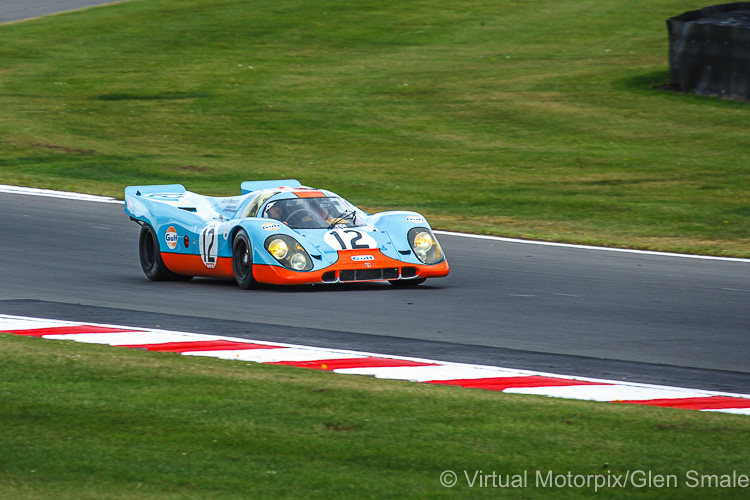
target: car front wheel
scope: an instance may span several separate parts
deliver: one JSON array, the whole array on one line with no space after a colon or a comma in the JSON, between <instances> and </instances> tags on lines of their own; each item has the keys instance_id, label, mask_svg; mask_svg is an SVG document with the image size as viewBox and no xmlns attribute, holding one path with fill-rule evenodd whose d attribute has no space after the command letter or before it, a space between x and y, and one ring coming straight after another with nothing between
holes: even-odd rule
<instances>
[{"instance_id":1,"label":"car front wheel","mask_svg":"<svg viewBox=\"0 0 750 500\"><path fill-rule=\"evenodd\" d=\"M249 237L244 229L240 229L233 240L232 249L232 260L235 279L238 285L242 289L250 289L256 284L253 276L252 246Z\"/></svg>"}]
</instances>

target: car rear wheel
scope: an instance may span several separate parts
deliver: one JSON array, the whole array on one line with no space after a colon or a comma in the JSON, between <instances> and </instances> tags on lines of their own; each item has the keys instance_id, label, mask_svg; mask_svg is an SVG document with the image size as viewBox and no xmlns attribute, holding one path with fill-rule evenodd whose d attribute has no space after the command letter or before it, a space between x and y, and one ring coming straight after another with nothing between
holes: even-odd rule
<instances>
[{"instance_id":1,"label":"car rear wheel","mask_svg":"<svg viewBox=\"0 0 750 500\"><path fill-rule=\"evenodd\" d=\"M256 283L253 276L252 246L249 237L244 229L240 229L233 240L232 249L232 260L235 279L238 285L242 289L251 289Z\"/></svg>"},{"instance_id":2,"label":"car rear wheel","mask_svg":"<svg viewBox=\"0 0 750 500\"><path fill-rule=\"evenodd\" d=\"M155 232L151 226L147 224L143 224L141 228L139 242L139 260L144 273L151 281L186 281L192 279L192 276L185 276L174 273L167 268L162 259L158 240Z\"/></svg>"}]
</instances>

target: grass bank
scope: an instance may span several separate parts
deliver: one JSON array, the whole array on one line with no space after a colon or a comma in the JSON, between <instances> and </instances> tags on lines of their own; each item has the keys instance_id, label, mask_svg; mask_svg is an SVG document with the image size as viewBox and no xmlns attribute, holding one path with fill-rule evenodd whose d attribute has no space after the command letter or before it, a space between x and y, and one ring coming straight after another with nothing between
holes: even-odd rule
<instances>
[{"instance_id":1,"label":"grass bank","mask_svg":"<svg viewBox=\"0 0 750 500\"><path fill-rule=\"evenodd\" d=\"M705 4L673 0L560 0L556 1L384 0L379 2L234 0L133 0L124 3L0 27L0 182L120 196L125 185L182 182L191 190L208 194L234 194L242 180L295 177L310 185L330 188L369 210L408 208L423 212L441 229L602 245L750 257L750 104L672 93L658 89L668 81L666 18Z\"/></svg>"},{"instance_id":2,"label":"grass bank","mask_svg":"<svg viewBox=\"0 0 750 500\"><path fill-rule=\"evenodd\" d=\"M0 334L0 422L0 497L17 499L288 498L463 498L467 495L496 498L578 498L594 494L594 486L539 483L536 475L602 477L610 484L598 490L608 498L746 498L747 488L693 487L694 475L748 474L750 419L744 416L606 403L581 402L340 375L312 370L235 362ZM615 487L612 481L632 470L675 478L669 487L639 486L640 480ZM504 488L468 486L476 471L483 475L528 476L527 484ZM441 485L440 476L446 469L458 473L458 483L450 489Z\"/></svg>"}]
</instances>

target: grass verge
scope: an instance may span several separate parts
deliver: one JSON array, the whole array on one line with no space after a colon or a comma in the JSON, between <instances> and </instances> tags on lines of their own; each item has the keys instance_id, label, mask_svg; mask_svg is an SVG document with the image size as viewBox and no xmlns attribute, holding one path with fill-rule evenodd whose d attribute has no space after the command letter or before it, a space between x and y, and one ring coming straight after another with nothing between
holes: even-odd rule
<instances>
[{"instance_id":1,"label":"grass verge","mask_svg":"<svg viewBox=\"0 0 750 500\"><path fill-rule=\"evenodd\" d=\"M750 257L750 140L747 133L750 111L748 104L659 91L668 80L666 18L705 4L679 0L564 0L554 1L384 0L374 3L340 1L136 0L0 27L0 182L122 197L124 185L183 182L192 191L225 196L238 191L241 180L295 177L312 186L330 188L369 210L408 208L424 212L440 229L612 246Z\"/></svg>"},{"instance_id":2,"label":"grass verge","mask_svg":"<svg viewBox=\"0 0 750 500\"><path fill-rule=\"evenodd\" d=\"M608 498L746 498L747 488L693 487L691 471L702 475L748 474L750 419L742 416L637 406L562 400L339 375L311 370L149 352L78 343L34 339L0 334L0 422L0 497L20 499L193 498L454 498L468 495L510 498L576 498L593 494L593 486L537 485L537 471L546 479L547 474L614 478L631 471L675 476L675 483L667 488L633 484L598 489ZM528 475L526 487L470 487L464 471L469 474ZM458 484L451 489L440 485L440 474L447 469L459 473Z\"/></svg>"}]
</instances>

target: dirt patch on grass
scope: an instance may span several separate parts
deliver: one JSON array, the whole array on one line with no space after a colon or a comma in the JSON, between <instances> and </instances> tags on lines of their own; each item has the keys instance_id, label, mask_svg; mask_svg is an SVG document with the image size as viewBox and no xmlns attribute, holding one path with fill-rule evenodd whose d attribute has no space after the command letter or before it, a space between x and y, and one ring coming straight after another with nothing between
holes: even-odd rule
<instances>
[{"instance_id":1,"label":"dirt patch on grass","mask_svg":"<svg viewBox=\"0 0 750 500\"><path fill-rule=\"evenodd\" d=\"M101 154L96 151L87 149L74 148L65 146L58 145L48 144L37 142L33 142L29 144L34 147L53 150L59 151L70 154L81 155L96 155Z\"/></svg>"}]
</instances>

